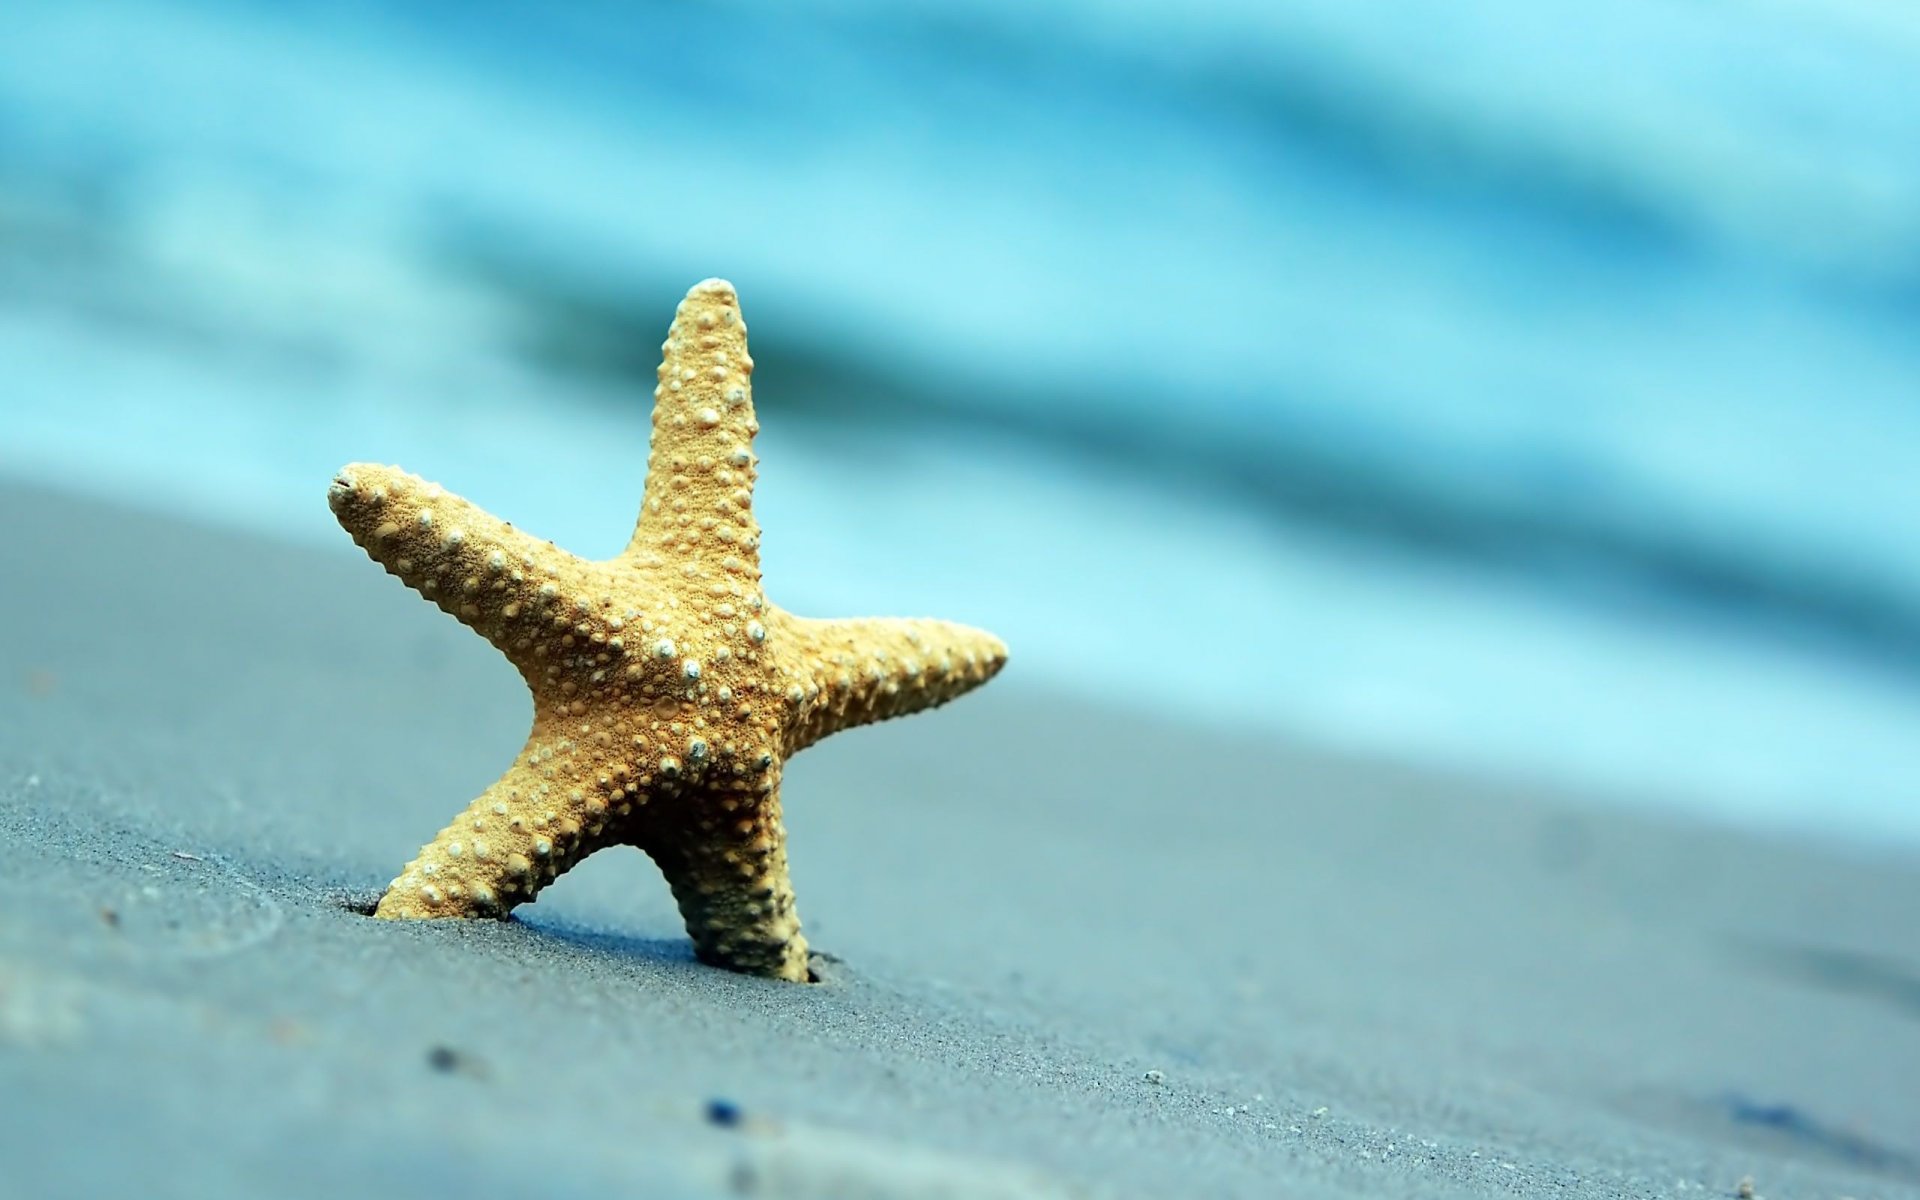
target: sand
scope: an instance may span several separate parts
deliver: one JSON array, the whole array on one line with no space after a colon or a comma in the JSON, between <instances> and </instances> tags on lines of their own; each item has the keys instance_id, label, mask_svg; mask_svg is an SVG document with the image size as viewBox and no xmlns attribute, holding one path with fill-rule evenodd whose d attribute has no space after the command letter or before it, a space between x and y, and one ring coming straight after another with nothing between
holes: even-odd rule
<instances>
[{"instance_id":1,"label":"sand","mask_svg":"<svg viewBox=\"0 0 1920 1200\"><path fill-rule=\"evenodd\" d=\"M943 711L837 737L793 762L784 787L798 900L825 982L812 988L737 977L695 964L663 882L638 852L604 852L505 923L384 923L353 911L513 755L531 706L497 654L358 556L260 541L13 485L0 487L0 1147L10 1196L330 1196L358 1193L464 1196L1731 1196L1747 1176L1761 1197L1920 1196L1920 858L1685 825L1637 808L1372 762L1090 706L1025 682L1017 669Z\"/></svg>"}]
</instances>

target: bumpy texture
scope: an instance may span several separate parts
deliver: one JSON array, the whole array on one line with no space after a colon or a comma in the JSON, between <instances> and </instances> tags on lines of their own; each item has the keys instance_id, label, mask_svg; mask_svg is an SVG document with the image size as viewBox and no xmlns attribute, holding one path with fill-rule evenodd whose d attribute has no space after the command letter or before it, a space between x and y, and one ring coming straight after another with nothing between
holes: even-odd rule
<instances>
[{"instance_id":1,"label":"bumpy texture","mask_svg":"<svg viewBox=\"0 0 1920 1200\"><path fill-rule=\"evenodd\" d=\"M700 959L731 970L798 981L809 974L789 877L778 790L784 759L834 731L936 706L986 681L1005 663L1005 645L985 632L936 620L813 620L791 616L764 599L751 492L756 478L746 330L732 285L711 279L694 287L679 306L663 352L642 510L629 547L609 562L581 560L394 466L354 464L340 470L330 490L330 506L356 543L401 580L488 639L519 669L535 697L533 732L513 765L410 862L382 897L376 915L387 918L503 916L585 856L613 843L638 846L652 857L669 881Z\"/></svg>"}]
</instances>

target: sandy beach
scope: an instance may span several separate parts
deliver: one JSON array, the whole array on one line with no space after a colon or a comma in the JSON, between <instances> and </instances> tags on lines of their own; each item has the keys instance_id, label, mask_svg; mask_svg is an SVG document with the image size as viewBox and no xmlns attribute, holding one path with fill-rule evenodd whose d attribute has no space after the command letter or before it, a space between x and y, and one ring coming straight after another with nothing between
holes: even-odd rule
<instances>
[{"instance_id":1,"label":"sandy beach","mask_svg":"<svg viewBox=\"0 0 1920 1200\"><path fill-rule=\"evenodd\" d=\"M603 852L506 923L386 923L359 915L395 870L518 749L530 707L521 683L493 650L358 557L243 537L15 485L0 485L0 1087L0 1163L17 1196L1249 1196L1733 1196L1745 1178L1762 1197L1920 1196L1920 858L1687 825L1621 804L1403 768L1087 706L1023 681L1019 670L939 712L838 737L794 761L784 786L795 886L822 983L811 988L738 977L696 964L663 881L639 852Z\"/></svg>"}]
</instances>

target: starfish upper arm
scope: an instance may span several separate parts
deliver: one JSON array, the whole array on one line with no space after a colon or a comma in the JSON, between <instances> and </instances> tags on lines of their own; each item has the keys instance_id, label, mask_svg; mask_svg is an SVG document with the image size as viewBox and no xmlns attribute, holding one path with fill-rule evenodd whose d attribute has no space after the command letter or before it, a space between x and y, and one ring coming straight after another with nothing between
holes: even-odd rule
<instances>
[{"instance_id":1,"label":"starfish upper arm","mask_svg":"<svg viewBox=\"0 0 1920 1200\"><path fill-rule=\"evenodd\" d=\"M695 286L677 308L658 372L649 460L641 511L625 556L637 560L700 562L705 572L743 578L758 588L760 530L751 509L756 472L751 444L759 428L751 398L752 360L748 352L746 328L733 286L717 278Z\"/></svg>"},{"instance_id":2,"label":"starfish upper arm","mask_svg":"<svg viewBox=\"0 0 1920 1200\"><path fill-rule=\"evenodd\" d=\"M1006 662L1005 643L983 631L952 622L930 619L871 618L816 620L780 613L776 625L780 653L790 662L802 703L791 750L797 750L839 730L916 712L947 702L993 677Z\"/></svg>"},{"instance_id":3,"label":"starfish upper arm","mask_svg":"<svg viewBox=\"0 0 1920 1200\"><path fill-rule=\"evenodd\" d=\"M570 580L559 576L585 572L588 565L433 484L395 467L357 462L340 470L328 495L335 513L357 544L406 584L491 641L530 678L537 668L529 636Z\"/></svg>"}]
</instances>

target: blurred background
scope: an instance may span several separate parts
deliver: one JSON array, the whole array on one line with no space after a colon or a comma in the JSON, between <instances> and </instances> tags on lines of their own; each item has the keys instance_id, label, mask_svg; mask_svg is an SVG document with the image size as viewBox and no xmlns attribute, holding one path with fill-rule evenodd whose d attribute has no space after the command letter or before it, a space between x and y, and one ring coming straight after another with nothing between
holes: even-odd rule
<instances>
[{"instance_id":1,"label":"blurred background","mask_svg":"<svg viewBox=\"0 0 1920 1200\"><path fill-rule=\"evenodd\" d=\"M1571 6L1410 0L1386 9L1336 0L888 0L531 4L8 1L0 10L0 475L357 553L323 501L332 471L354 458L398 462L583 555L622 546L639 497L654 365L676 299L700 277L732 278L753 329L769 592L802 614L929 613L988 626L1012 643L1019 686L1378 755L1867 844L1920 841L1920 8L1870 0L1615 0Z\"/></svg>"}]
</instances>

